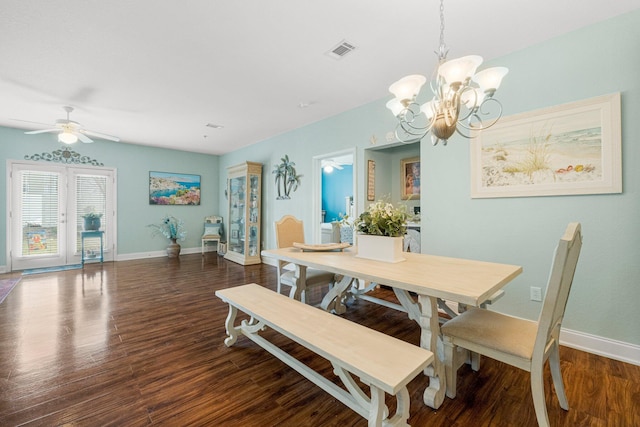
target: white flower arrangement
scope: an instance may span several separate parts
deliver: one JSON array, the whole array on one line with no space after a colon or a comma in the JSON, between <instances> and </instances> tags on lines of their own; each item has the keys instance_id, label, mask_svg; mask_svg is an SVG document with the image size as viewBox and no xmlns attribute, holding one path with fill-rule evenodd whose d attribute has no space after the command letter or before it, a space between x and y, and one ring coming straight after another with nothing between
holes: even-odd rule
<instances>
[{"instance_id":1,"label":"white flower arrangement","mask_svg":"<svg viewBox=\"0 0 640 427\"><path fill-rule=\"evenodd\" d=\"M392 237L402 237L406 232L406 225L408 217L406 205L401 205L397 207L390 203L380 200L368 206L368 210L362 213L354 223L358 232L369 235L376 235Z\"/></svg>"}]
</instances>

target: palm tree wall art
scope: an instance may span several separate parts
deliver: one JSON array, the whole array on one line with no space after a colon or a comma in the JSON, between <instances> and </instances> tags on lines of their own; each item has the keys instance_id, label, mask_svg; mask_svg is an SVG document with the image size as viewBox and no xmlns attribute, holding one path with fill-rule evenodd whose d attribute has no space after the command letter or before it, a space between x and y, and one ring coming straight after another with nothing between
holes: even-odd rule
<instances>
[{"instance_id":1,"label":"palm tree wall art","mask_svg":"<svg viewBox=\"0 0 640 427\"><path fill-rule=\"evenodd\" d=\"M290 196L291 192L296 191L300 183L300 179L302 175L298 175L295 168L295 163L289 160L288 154L281 158L281 164L275 166L272 172L275 176L275 183L277 190L277 200L286 200L291 198Z\"/></svg>"}]
</instances>

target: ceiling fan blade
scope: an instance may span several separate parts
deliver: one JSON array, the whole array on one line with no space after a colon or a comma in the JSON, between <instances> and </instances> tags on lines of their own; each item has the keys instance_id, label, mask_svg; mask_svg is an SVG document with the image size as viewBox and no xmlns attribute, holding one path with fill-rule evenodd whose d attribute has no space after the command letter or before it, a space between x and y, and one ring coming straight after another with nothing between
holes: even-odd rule
<instances>
[{"instance_id":1,"label":"ceiling fan blade","mask_svg":"<svg viewBox=\"0 0 640 427\"><path fill-rule=\"evenodd\" d=\"M61 129L55 128L50 129L38 130L24 132L25 134L29 134L30 135L43 133L52 132L56 132L60 130Z\"/></svg>"},{"instance_id":2,"label":"ceiling fan blade","mask_svg":"<svg viewBox=\"0 0 640 427\"><path fill-rule=\"evenodd\" d=\"M83 130L82 132L88 135L93 136L97 138L108 140L116 142L118 142L121 140L117 137L113 136L96 132L87 130Z\"/></svg>"},{"instance_id":3,"label":"ceiling fan blade","mask_svg":"<svg viewBox=\"0 0 640 427\"><path fill-rule=\"evenodd\" d=\"M44 126L51 126L51 123L45 123L32 121L19 119L12 118L11 120L20 122L36 124Z\"/></svg>"},{"instance_id":4,"label":"ceiling fan blade","mask_svg":"<svg viewBox=\"0 0 640 427\"><path fill-rule=\"evenodd\" d=\"M75 134L82 143L93 143L94 141L85 135L81 132L76 132Z\"/></svg>"}]
</instances>

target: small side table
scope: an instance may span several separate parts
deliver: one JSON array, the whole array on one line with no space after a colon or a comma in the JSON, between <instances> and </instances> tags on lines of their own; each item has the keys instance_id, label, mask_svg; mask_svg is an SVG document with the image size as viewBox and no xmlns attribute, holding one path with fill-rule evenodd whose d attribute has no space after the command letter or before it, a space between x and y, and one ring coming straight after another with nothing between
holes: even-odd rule
<instances>
[{"instance_id":1,"label":"small side table","mask_svg":"<svg viewBox=\"0 0 640 427\"><path fill-rule=\"evenodd\" d=\"M102 264L104 259L103 245L103 241L104 231L100 231L96 230L97 231L81 231L81 253L82 267L85 263L85 261L90 261L99 260ZM100 238L100 257L87 257L85 253L85 238Z\"/></svg>"}]
</instances>

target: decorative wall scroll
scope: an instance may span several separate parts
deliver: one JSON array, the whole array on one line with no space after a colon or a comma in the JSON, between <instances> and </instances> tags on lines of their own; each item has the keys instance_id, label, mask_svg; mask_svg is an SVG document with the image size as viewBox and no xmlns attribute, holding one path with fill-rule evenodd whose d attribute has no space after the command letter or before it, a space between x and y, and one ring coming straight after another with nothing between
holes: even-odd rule
<instances>
[{"instance_id":1,"label":"decorative wall scroll","mask_svg":"<svg viewBox=\"0 0 640 427\"><path fill-rule=\"evenodd\" d=\"M79 164L97 166L104 166L104 164L87 156L84 156L67 147L60 148L62 149L55 150L50 153L43 153L23 156L25 160L40 161L44 161L69 164Z\"/></svg>"}]
</instances>

